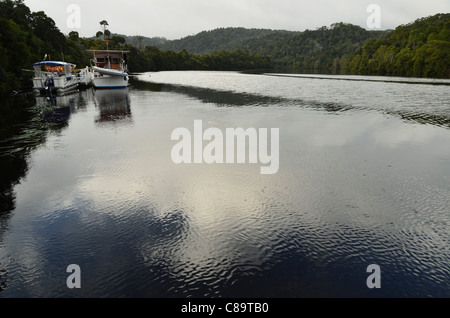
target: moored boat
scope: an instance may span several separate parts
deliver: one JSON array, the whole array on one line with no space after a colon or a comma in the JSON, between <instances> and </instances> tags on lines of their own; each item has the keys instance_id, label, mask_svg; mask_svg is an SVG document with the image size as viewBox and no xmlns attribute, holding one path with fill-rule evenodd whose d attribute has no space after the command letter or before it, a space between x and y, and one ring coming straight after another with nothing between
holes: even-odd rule
<instances>
[{"instance_id":1,"label":"moored boat","mask_svg":"<svg viewBox=\"0 0 450 318\"><path fill-rule=\"evenodd\" d=\"M93 71L93 87L100 89L107 89L124 88L128 86L128 73L126 59L126 54L130 51L124 51L110 50L88 50L94 57L92 69Z\"/></svg>"},{"instance_id":2,"label":"moored boat","mask_svg":"<svg viewBox=\"0 0 450 318\"><path fill-rule=\"evenodd\" d=\"M34 71L33 84L33 89L35 93L44 94L52 94L65 93L77 89L81 83L89 87L91 80L91 75L88 67L80 70L76 70L76 65L67 62L57 61L42 61L33 64Z\"/></svg>"}]
</instances>

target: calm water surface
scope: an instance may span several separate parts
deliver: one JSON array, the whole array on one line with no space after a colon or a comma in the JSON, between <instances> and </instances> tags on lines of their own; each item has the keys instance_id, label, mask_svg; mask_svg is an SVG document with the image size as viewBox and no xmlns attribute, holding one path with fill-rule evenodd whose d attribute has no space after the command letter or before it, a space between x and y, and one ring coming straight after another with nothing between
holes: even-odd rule
<instances>
[{"instance_id":1,"label":"calm water surface","mask_svg":"<svg viewBox=\"0 0 450 318\"><path fill-rule=\"evenodd\" d=\"M37 98L30 117L23 124L12 125L2 136L0 158L6 177L2 182L0 222L0 297L450 297L450 81L426 81L371 77L298 76L279 74L245 74L230 72L162 72L136 75L129 89L112 91L86 91L58 98L52 108L44 98ZM173 130L183 126L193 131L194 120L202 120L204 128L280 128L280 170L274 175L260 175L260 164L174 164L171 158ZM68 289L66 267L77 263L81 269L81 289ZM370 263L381 267L381 289L369 289L366 284Z\"/></svg>"}]
</instances>

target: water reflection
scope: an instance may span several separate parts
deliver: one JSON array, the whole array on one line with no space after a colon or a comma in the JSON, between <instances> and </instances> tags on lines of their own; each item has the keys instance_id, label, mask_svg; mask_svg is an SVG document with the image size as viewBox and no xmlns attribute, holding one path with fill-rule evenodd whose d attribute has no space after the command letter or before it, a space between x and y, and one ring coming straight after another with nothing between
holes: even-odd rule
<instances>
[{"instance_id":1,"label":"water reflection","mask_svg":"<svg viewBox=\"0 0 450 318\"><path fill-rule=\"evenodd\" d=\"M0 165L2 169L0 181L0 242L3 242L3 238L9 227L9 221L16 206L16 193L14 189L29 173L31 154L47 142L49 132L59 133L68 127L71 115L86 108L88 96L87 91L49 97L45 96L19 96L2 101L0 119L1 126L0 133ZM7 265L0 262L0 292L7 287L7 271L1 267Z\"/></svg>"},{"instance_id":2,"label":"water reflection","mask_svg":"<svg viewBox=\"0 0 450 318\"><path fill-rule=\"evenodd\" d=\"M81 110L86 108L88 98L88 94L85 90L81 92L75 92L51 97L41 96L36 96L36 101L37 109L45 122L49 125L49 129L53 131L60 131L67 127L71 116Z\"/></svg>"},{"instance_id":3,"label":"water reflection","mask_svg":"<svg viewBox=\"0 0 450 318\"><path fill-rule=\"evenodd\" d=\"M220 107L225 106L231 107L254 106L271 106L293 101L285 98L248 94L238 93L230 91L223 91L212 89L190 86L167 84L148 82L135 78L129 79L134 88L156 92L170 92L182 94L199 100L204 103L213 104Z\"/></svg>"},{"instance_id":4,"label":"water reflection","mask_svg":"<svg viewBox=\"0 0 450 318\"><path fill-rule=\"evenodd\" d=\"M129 91L127 87L123 89L101 90L94 90L94 101L99 110L99 114L94 121L101 126L106 124L107 125L118 125L120 126L132 124L133 122L130 103Z\"/></svg>"},{"instance_id":5,"label":"water reflection","mask_svg":"<svg viewBox=\"0 0 450 318\"><path fill-rule=\"evenodd\" d=\"M18 167L27 179L7 188L16 191L14 209L0 225L0 297L268 297L353 296L448 296L450 271L448 264L449 149L450 131L431 125L412 125L396 118L389 119L380 111L360 111L356 105L331 101L316 90L317 104L298 97L285 97L185 85L133 82L130 91L88 91L57 101L57 108L48 104L39 106L58 115L36 117L49 127L59 127L58 119L67 123L63 132L46 128L41 147L32 153L33 166ZM177 127L190 127L199 117L210 127L281 127L280 150L281 168L278 174L268 177L260 175L258 165L174 165L170 158L172 130ZM372 291L366 288L366 266L377 262L384 270L382 291ZM67 264L81 264L83 289L74 291L65 287ZM245 86L245 78L234 75L235 86ZM116 126L131 123L126 129L103 129L104 125ZM201 81L201 73L191 79Z\"/></svg>"},{"instance_id":6,"label":"water reflection","mask_svg":"<svg viewBox=\"0 0 450 318\"><path fill-rule=\"evenodd\" d=\"M310 101L296 98L296 99L262 95L250 93L242 93L231 91L225 91L192 86L188 86L171 84L165 84L142 81L138 79L133 79L132 83L134 87L155 92L170 92L182 94L202 101L203 103L212 104L218 107L266 107L277 106L279 107L294 106L305 108L309 108L317 110L321 110L332 113L348 111L354 109L351 105L335 102L330 102Z\"/></svg>"},{"instance_id":7,"label":"water reflection","mask_svg":"<svg viewBox=\"0 0 450 318\"><path fill-rule=\"evenodd\" d=\"M41 96L18 97L10 100L3 101L1 118L0 149L0 163L3 171L0 186L0 221L5 220L5 215L10 211L14 210L15 206L15 195L13 188L23 178L27 175L28 167L28 162L31 152L38 148L47 141L47 134L49 131L56 132L60 132L67 127L71 116L79 110L85 108L87 103L87 92L77 92L72 94L60 95L51 97ZM4 222L0 228L3 228Z\"/></svg>"},{"instance_id":8,"label":"water reflection","mask_svg":"<svg viewBox=\"0 0 450 318\"><path fill-rule=\"evenodd\" d=\"M390 76L372 76L350 75L339 75L311 74L297 74L275 73L258 73L261 75L263 74L268 76L285 77L292 77L323 80L323 79L330 80L354 81L359 82L376 82L397 83L399 84L436 85L450 86L450 80L448 79L419 78L396 77Z\"/></svg>"},{"instance_id":9,"label":"water reflection","mask_svg":"<svg viewBox=\"0 0 450 318\"><path fill-rule=\"evenodd\" d=\"M78 108L81 108L86 105L87 91L80 92L76 91L76 92L69 93L50 97L44 96L36 96L36 105L43 105L47 104L56 108L63 107L68 107L72 113L76 112Z\"/></svg>"},{"instance_id":10,"label":"water reflection","mask_svg":"<svg viewBox=\"0 0 450 318\"><path fill-rule=\"evenodd\" d=\"M183 94L220 107L225 106L238 107L247 106L275 106L279 107L294 106L333 113L340 113L350 111L375 111L387 115L401 118L407 122L422 124L429 124L450 129L450 80L405 79L365 77L361 76L357 77L322 76L318 77L268 74L264 75L256 75L242 74L242 81L238 84L235 79L241 75L237 73L220 74L220 82L216 73L195 74L191 76L178 72L143 73L133 78L131 82L136 88L158 92L171 92Z\"/></svg>"}]
</instances>

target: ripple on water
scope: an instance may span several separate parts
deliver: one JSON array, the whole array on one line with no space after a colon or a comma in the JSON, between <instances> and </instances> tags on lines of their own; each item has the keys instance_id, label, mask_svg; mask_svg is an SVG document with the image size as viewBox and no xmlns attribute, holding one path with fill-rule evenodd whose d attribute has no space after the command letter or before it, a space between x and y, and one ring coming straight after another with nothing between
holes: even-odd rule
<instances>
[{"instance_id":1,"label":"ripple on water","mask_svg":"<svg viewBox=\"0 0 450 318\"><path fill-rule=\"evenodd\" d=\"M16 209L4 222L8 223L1 235L0 282L1 296L184 297L418 296L449 296L449 224L448 149L442 146L450 142L444 112L449 108L447 87L382 83L252 76L235 73L182 73L163 73L153 76L161 82L158 87L130 90L130 107L124 125L114 116L102 116L106 123L97 123L103 110L87 99L84 113L74 113L62 132L49 137L47 144L58 148L40 149L30 154L32 163L25 179L16 186ZM170 160L171 142L170 133L175 128L193 124L193 119L201 119L210 126L280 127L280 170L275 176L261 176L258 165L176 165ZM82 267L82 291L70 291L65 288L66 266L74 263ZM369 292L366 285L368 264L381 265L383 289Z\"/></svg>"}]
</instances>

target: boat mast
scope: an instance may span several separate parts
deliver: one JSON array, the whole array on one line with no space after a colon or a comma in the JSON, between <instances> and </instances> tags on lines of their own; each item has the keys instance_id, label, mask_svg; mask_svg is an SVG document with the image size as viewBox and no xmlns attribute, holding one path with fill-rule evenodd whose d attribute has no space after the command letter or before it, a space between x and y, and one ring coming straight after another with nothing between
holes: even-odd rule
<instances>
[{"instance_id":1,"label":"boat mast","mask_svg":"<svg viewBox=\"0 0 450 318\"><path fill-rule=\"evenodd\" d=\"M109 52L109 40L107 39L104 40L106 44L107 57L106 55L107 61L107 67L110 68L111 68L111 62Z\"/></svg>"}]
</instances>

